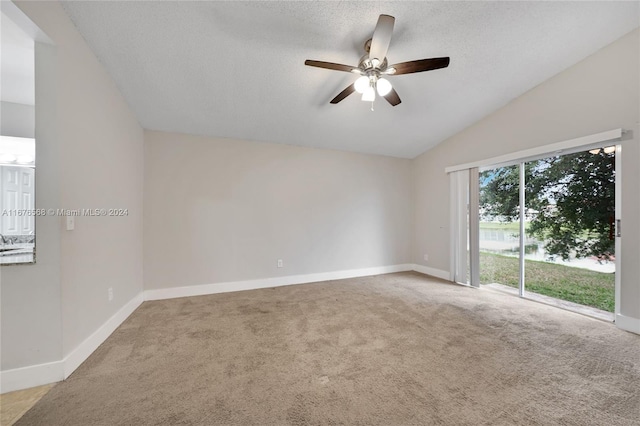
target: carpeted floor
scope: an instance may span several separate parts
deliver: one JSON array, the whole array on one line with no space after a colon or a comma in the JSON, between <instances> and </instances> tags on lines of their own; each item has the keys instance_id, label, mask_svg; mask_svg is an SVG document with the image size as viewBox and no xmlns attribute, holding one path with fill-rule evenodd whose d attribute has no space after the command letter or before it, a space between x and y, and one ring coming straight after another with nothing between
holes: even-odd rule
<instances>
[{"instance_id":1,"label":"carpeted floor","mask_svg":"<svg viewBox=\"0 0 640 426\"><path fill-rule=\"evenodd\" d=\"M304 425L308 424L391 425L512 425L516 424L607 425L640 425L640 336L618 330L614 325L489 290L477 290L450 284L414 273L402 273L363 278L144 303L68 380L56 386L16 424L21 425Z\"/></svg>"}]
</instances>

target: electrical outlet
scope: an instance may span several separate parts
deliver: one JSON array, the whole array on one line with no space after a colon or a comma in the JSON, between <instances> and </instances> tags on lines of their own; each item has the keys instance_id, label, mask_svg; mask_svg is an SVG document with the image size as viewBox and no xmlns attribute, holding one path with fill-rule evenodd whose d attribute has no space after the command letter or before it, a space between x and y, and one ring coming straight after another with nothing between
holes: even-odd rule
<instances>
[{"instance_id":1,"label":"electrical outlet","mask_svg":"<svg viewBox=\"0 0 640 426\"><path fill-rule=\"evenodd\" d=\"M424 254L424 261L428 261L429 259L429 258L428 254Z\"/></svg>"},{"instance_id":2,"label":"electrical outlet","mask_svg":"<svg viewBox=\"0 0 640 426\"><path fill-rule=\"evenodd\" d=\"M108 301L110 302L112 301L114 296L113 293L113 288L109 287L111 288L108 288Z\"/></svg>"},{"instance_id":3,"label":"electrical outlet","mask_svg":"<svg viewBox=\"0 0 640 426\"><path fill-rule=\"evenodd\" d=\"M277 266L278 268L282 268L283 266L283 261L282 259L278 259L277 262Z\"/></svg>"}]
</instances>

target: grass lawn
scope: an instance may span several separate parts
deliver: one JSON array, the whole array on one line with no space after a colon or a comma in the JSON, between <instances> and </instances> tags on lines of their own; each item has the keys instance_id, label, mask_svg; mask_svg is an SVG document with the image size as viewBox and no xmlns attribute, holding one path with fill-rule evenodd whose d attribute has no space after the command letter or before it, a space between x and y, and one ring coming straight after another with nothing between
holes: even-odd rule
<instances>
[{"instance_id":1,"label":"grass lawn","mask_svg":"<svg viewBox=\"0 0 640 426\"><path fill-rule=\"evenodd\" d=\"M519 221L514 222L479 222L479 229L505 230L519 232ZM525 229L528 229L530 223L525 223Z\"/></svg>"},{"instance_id":2,"label":"grass lawn","mask_svg":"<svg viewBox=\"0 0 640 426\"><path fill-rule=\"evenodd\" d=\"M610 312L614 312L614 286L615 274L598 272L556 264L538 261L525 260L525 289L528 291L596 308ZM484 284L491 283L498 283L518 288L519 265L518 258L489 253L480 252L480 282Z\"/></svg>"}]
</instances>

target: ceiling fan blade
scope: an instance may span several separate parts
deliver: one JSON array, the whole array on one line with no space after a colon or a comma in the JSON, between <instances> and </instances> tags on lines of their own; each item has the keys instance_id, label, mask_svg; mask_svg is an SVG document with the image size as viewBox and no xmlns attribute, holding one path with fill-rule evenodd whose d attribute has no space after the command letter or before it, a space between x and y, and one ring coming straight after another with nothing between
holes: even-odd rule
<instances>
[{"instance_id":1,"label":"ceiling fan blade","mask_svg":"<svg viewBox=\"0 0 640 426\"><path fill-rule=\"evenodd\" d=\"M396 71L390 75L398 75L421 72L433 70L447 67L450 62L450 57L443 57L441 58L434 58L410 61L392 65L387 68L394 68Z\"/></svg>"},{"instance_id":2,"label":"ceiling fan blade","mask_svg":"<svg viewBox=\"0 0 640 426\"><path fill-rule=\"evenodd\" d=\"M338 103L351 94L355 91L355 84L352 84L346 88L338 94L335 98L330 101L331 104L336 104Z\"/></svg>"},{"instance_id":3,"label":"ceiling fan blade","mask_svg":"<svg viewBox=\"0 0 640 426\"><path fill-rule=\"evenodd\" d=\"M399 96L396 91L392 88L389 93L384 96L385 99L393 106L395 106L401 103L400 97Z\"/></svg>"},{"instance_id":4,"label":"ceiling fan blade","mask_svg":"<svg viewBox=\"0 0 640 426\"><path fill-rule=\"evenodd\" d=\"M360 70L356 67L340 64L328 62L311 60L306 60L304 65L310 66L328 69L347 72L354 72L354 70L358 71Z\"/></svg>"},{"instance_id":5,"label":"ceiling fan blade","mask_svg":"<svg viewBox=\"0 0 640 426\"><path fill-rule=\"evenodd\" d=\"M379 16L377 24L373 34L369 54L369 60L378 59L382 63L385 59L392 35L395 19L394 17L384 14Z\"/></svg>"}]
</instances>

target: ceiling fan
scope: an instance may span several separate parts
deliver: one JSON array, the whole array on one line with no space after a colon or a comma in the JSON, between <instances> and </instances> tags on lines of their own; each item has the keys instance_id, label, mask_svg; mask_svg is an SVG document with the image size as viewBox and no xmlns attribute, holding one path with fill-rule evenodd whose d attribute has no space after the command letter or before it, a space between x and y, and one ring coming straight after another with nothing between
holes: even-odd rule
<instances>
[{"instance_id":1,"label":"ceiling fan","mask_svg":"<svg viewBox=\"0 0 640 426\"><path fill-rule=\"evenodd\" d=\"M352 84L346 88L330 101L331 104L337 104L355 91L362 94L362 100L373 102L376 96L376 92L383 97L394 107L402 102L389 81L382 76L398 75L428 71L447 67L450 61L449 57L434 58L417 60L388 65L386 55L391 39L395 18L391 16L382 14L379 18L375 29L372 38L367 41L364 46L365 53L361 58L357 67L328 62L312 60L306 60L305 65L333 70L356 73L361 76Z\"/></svg>"}]
</instances>

